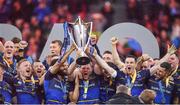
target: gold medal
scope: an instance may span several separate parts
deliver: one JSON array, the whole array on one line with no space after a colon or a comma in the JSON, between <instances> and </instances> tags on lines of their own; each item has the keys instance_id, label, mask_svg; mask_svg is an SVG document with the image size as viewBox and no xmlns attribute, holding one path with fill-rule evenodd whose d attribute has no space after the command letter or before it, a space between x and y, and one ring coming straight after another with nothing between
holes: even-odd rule
<instances>
[{"instance_id":1,"label":"gold medal","mask_svg":"<svg viewBox=\"0 0 180 105\"><path fill-rule=\"evenodd\" d=\"M63 97L64 100L67 100L67 96L66 93Z\"/></svg>"},{"instance_id":2,"label":"gold medal","mask_svg":"<svg viewBox=\"0 0 180 105\"><path fill-rule=\"evenodd\" d=\"M87 98L87 94L83 94L83 98L86 99Z\"/></svg>"}]
</instances>

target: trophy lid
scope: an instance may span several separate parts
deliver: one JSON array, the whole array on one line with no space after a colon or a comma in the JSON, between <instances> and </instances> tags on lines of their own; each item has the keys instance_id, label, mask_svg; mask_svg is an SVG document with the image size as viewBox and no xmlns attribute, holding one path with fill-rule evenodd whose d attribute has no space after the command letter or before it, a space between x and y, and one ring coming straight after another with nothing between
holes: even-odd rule
<instances>
[{"instance_id":1,"label":"trophy lid","mask_svg":"<svg viewBox=\"0 0 180 105\"><path fill-rule=\"evenodd\" d=\"M83 56L85 57L81 57L76 60L76 63L80 65L85 65L90 63L90 58Z\"/></svg>"}]
</instances>

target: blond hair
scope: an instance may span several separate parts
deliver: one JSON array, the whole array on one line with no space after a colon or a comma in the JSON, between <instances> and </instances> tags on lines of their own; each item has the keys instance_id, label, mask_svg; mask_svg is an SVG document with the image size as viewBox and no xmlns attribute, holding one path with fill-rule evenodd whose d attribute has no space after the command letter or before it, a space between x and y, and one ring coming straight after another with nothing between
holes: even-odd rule
<instances>
[{"instance_id":1,"label":"blond hair","mask_svg":"<svg viewBox=\"0 0 180 105\"><path fill-rule=\"evenodd\" d=\"M142 91L139 97L144 103L145 104L152 104L156 96L156 92L154 90L146 89Z\"/></svg>"}]
</instances>

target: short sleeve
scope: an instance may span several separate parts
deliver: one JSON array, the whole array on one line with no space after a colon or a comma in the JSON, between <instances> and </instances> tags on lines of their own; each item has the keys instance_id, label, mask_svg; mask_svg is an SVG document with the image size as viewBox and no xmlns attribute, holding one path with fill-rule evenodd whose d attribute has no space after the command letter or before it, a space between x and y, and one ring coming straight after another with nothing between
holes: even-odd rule
<instances>
[{"instance_id":1,"label":"short sleeve","mask_svg":"<svg viewBox=\"0 0 180 105\"><path fill-rule=\"evenodd\" d=\"M125 85L125 74L121 71L117 71L117 75L115 79L116 82L116 86L121 85L119 84Z\"/></svg>"},{"instance_id":2,"label":"short sleeve","mask_svg":"<svg viewBox=\"0 0 180 105\"><path fill-rule=\"evenodd\" d=\"M7 82L8 84L13 85L14 78L12 76L5 72L3 75L3 80Z\"/></svg>"}]
</instances>

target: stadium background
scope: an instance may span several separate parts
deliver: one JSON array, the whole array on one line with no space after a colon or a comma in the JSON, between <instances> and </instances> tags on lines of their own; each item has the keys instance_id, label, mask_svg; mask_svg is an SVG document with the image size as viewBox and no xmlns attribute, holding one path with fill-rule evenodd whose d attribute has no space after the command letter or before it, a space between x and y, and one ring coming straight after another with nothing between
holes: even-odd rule
<instances>
[{"instance_id":1,"label":"stadium background","mask_svg":"<svg viewBox=\"0 0 180 105\"><path fill-rule=\"evenodd\" d=\"M173 43L178 49L178 53L180 53L180 4L178 0L108 0L110 1L104 0L0 0L0 23L6 23L14 25L22 32L22 36L23 40L26 40L29 44L27 51L26 50L27 55L31 55L35 59L39 58L39 57L54 23L62 23L65 21L71 22L75 20L79 16L86 21L93 21L93 32L98 35L99 35L105 30L109 27L117 23L124 22L132 22L140 24L144 26L150 30L155 36L159 44L160 50L160 58L166 53L167 49L167 45ZM124 44L124 54L133 54L137 56L141 56L141 49L139 44L134 40L130 38ZM3 41L3 38L0 39ZM41 39L41 41L38 40Z\"/></svg>"}]
</instances>

